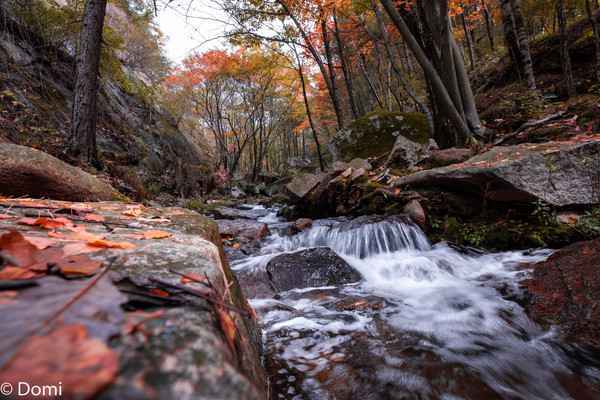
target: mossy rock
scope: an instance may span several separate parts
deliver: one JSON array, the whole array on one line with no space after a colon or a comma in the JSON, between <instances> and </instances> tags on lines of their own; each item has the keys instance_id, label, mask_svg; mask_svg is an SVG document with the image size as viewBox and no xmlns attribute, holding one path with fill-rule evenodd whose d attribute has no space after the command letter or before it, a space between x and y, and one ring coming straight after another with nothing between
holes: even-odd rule
<instances>
[{"instance_id":1,"label":"mossy rock","mask_svg":"<svg viewBox=\"0 0 600 400\"><path fill-rule=\"evenodd\" d=\"M331 150L337 160L348 162L356 158L362 158L379 157L391 151L398 135L402 135L408 139L421 144L428 144L428 124L425 115L421 113L407 113L375 111L356 120L346 129L339 131L333 139L330 145Z\"/></svg>"}]
</instances>

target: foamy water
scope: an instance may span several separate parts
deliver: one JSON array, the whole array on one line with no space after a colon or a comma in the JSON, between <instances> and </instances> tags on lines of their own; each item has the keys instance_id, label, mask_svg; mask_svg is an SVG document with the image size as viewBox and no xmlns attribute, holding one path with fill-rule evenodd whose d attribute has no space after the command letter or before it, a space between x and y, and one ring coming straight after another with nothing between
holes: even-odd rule
<instances>
[{"instance_id":1,"label":"foamy water","mask_svg":"<svg viewBox=\"0 0 600 400\"><path fill-rule=\"evenodd\" d=\"M364 277L363 283L342 288L314 288L319 296L310 296L311 289L282 295L278 301L289 309L275 308L269 300L257 300L252 302L260 313L268 346L296 370L306 372L309 378L319 373L336 352L343 352L344 344L350 340L353 332L365 332L377 336L374 317L383 319L398 335L411 334L419 338L419 345L430 350L447 362L459 363L475 371L480 378L499 395L506 398L549 399L567 399L572 397L560 384L560 378L573 374L573 363L556 344L553 332L544 330L530 321L517 303L504 299L497 289L518 293L518 281L527 274L518 265L545 260L550 255L550 251L512 252L471 256L460 253L446 244L431 245L422 231L413 224L386 221L347 230L342 226L318 226L291 238L274 235L265 244L262 254L235 264L233 269L262 268L276 255L305 248L324 246L332 248ZM327 305L345 296L376 296L385 300L385 306L379 311L339 311ZM411 375L411 385L417 385L416 392L428 393L430 383L416 375ZM315 390L315 379L306 379L306 390ZM587 373L591 376L599 372L588 368Z\"/></svg>"}]
</instances>

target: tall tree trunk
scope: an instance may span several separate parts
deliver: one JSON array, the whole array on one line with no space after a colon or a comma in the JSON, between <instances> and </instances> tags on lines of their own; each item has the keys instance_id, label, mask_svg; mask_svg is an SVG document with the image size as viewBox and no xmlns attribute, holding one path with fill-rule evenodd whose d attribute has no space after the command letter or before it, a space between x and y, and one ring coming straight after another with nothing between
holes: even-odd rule
<instances>
[{"instance_id":1,"label":"tall tree trunk","mask_svg":"<svg viewBox=\"0 0 600 400\"><path fill-rule=\"evenodd\" d=\"M300 58L295 47L294 46L293 50L295 54L298 66L298 73L300 78L301 84L304 103L307 116L311 130L313 134L313 138L315 142L319 163L320 168L322 172L325 171L325 166L321 151L321 148L317 133L316 127L314 123L310 106L307 93L305 76L304 75Z\"/></svg>"},{"instance_id":2,"label":"tall tree trunk","mask_svg":"<svg viewBox=\"0 0 600 400\"><path fill-rule=\"evenodd\" d=\"M600 24L598 20L598 14L597 12L598 8L598 4L596 0L593 0L593 8L590 0L586 0L586 12L591 25L593 30L595 46L596 58L596 78L599 83L600 81Z\"/></svg>"},{"instance_id":3,"label":"tall tree trunk","mask_svg":"<svg viewBox=\"0 0 600 400\"><path fill-rule=\"evenodd\" d=\"M468 52L471 68L475 70L475 50L471 31L469 29L466 18L466 9L461 15L461 21L464 33L466 45Z\"/></svg>"},{"instance_id":4,"label":"tall tree trunk","mask_svg":"<svg viewBox=\"0 0 600 400\"><path fill-rule=\"evenodd\" d=\"M366 58L364 54L360 54L359 65L364 78L367 83L371 93L381 109L384 109L384 105L382 101L368 72L366 68Z\"/></svg>"},{"instance_id":5,"label":"tall tree trunk","mask_svg":"<svg viewBox=\"0 0 600 400\"><path fill-rule=\"evenodd\" d=\"M393 53L389 36L381 10L375 0L371 0L371 4L374 11L384 46L392 67L400 83L404 90L413 101L421 113L424 113L428 121L430 137L434 138L434 125L432 113L425 103L419 99L412 85L404 78L401 67ZM368 28L365 24L365 28L368 32Z\"/></svg>"},{"instance_id":6,"label":"tall tree trunk","mask_svg":"<svg viewBox=\"0 0 600 400\"><path fill-rule=\"evenodd\" d=\"M415 38L401 15L396 9L394 3L390 0L380 0L385 10L415 56L430 84L438 105L441 111L451 123L456 130L466 137L471 137L472 133L469 127L455 106L449 93L438 73Z\"/></svg>"},{"instance_id":7,"label":"tall tree trunk","mask_svg":"<svg viewBox=\"0 0 600 400\"><path fill-rule=\"evenodd\" d=\"M486 31L491 51L495 53L495 42L494 38L492 20L490 12L486 3L485 0L481 0L482 10L483 11L486 28Z\"/></svg>"},{"instance_id":8,"label":"tall tree trunk","mask_svg":"<svg viewBox=\"0 0 600 400\"><path fill-rule=\"evenodd\" d=\"M569 50L569 42L567 30L567 18L564 0L556 0L556 12L558 27L559 28L561 61L565 83L566 84L568 96L572 97L576 95L575 85L573 76L571 60Z\"/></svg>"},{"instance_id":9,"label":"tall tree trunk","mask_svg":"<svg viewBox=\"0 0 600 400\"><path fill-rule=\"evenodd\" d=\"M345 125L343 114L341 110L339 94L337 88L337 82L335 68L331 50L331 45L329 40L328 29L326 21L324 16L321 21L322 36L323 40L328 70L331 83L331 95L339 127L343 128Z\"/></svg>"},{"instance_id":10,"label":"tall tree trunk","mask_svg":"<svg viewBox=\"0 0 600 400\"><path fill-rule=\"evenodd\" d=\"M521 0L510 0L512 8L512 14L516 31L518 45L523 67L523 71L529 90L537 90L536 82L533 67L529 43L529 39L521 6Z\"/></svg>"},{"instance_id":11,"label":"tall tree trunk","mask_svg":"<svg viewBox=\"0 0 600 400\"><path fill-rule=\"evenodd\" d=\"M520 54L512 8L510 0L500 0L502 15L504 38L505 44L512 62L517 73L519 80L522 80L524 70Z\"/></svg>"},{"instance_id":12,"label":"tall tree trunk","mask_svg":"<svg viewBox=\"0 0 600 400\"><path fill-rule=\"evenodd\" d=\"M338 52L340 59L343 74L348 94L348 98L352 115L354 119L358 118L359 114L357 106L354 99L354 93L353 82L349 64L347 61L344 46L339 28L336 10L334 8L333 12L334 28L334 34L336 41Z\"/></svg>"},{"instance_id":13,"label":"tall tree trunk","mask_svg":"<svg viewBox=\"0 0 600 400\"><path fill-rule=\"evenodd\" d=\"M83 21L76 60L76 78L72 114L72 127L69 142L69 153L74 157L86 162L97 163L96 136L97 110L97 99L102 36L107 0L87 0L84 9Z\"/></svg>"}]
</instances>

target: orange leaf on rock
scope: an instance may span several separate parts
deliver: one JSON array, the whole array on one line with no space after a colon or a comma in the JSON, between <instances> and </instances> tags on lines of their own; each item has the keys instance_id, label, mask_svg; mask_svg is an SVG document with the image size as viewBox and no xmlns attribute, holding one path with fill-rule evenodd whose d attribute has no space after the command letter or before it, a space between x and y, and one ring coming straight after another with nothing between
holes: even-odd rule
<instances>
[{"instance_id":1,"label":"orange leaf on rock","mask_svg":"<svg viewBox=\"0 0 600 400\"><path fill-rule=\"evenodd\" d=\"M56 263L56 265L59 269L62 275L69 278L86 277L96 274L102 268L102 262L91 259L87 256L83 255L72 256L66 257Z\"/></svg>"},{"instance_id":2,"label":"orange leaf on rock","mask_svg":"<svg viewBox=\"0 0 600 400\"><path fill-rule=\"evenodd\" d=\"M145 239L160 239L167 238L172 236L172 234L168 232L157 230L150 230L144 232L143 235Z\"/></svg>"},{"instance_id":3,"label":"orange leaf on rock","mask_svg":"<svg viewBox=\"0 0 600 400\"><path fill-rule=\"evenodd\" d=\"M128 209L122 212L123 215L131 217L137 217L141 215L142 213L142 207L140 206L135 206L133 207L128 207Z\"/></svg>"},{"instance_id":4,"label":"orange leaf on rock","mask_svg":"<svg viewBox=\"0 0 600 400\"><path fill-rule=\"evenodd\" d=\"M89 337L87 329L84 325L75 324L61 326L44 336L33 336L24 344L0 373L0 382L7 382L15 385L26 377L29 385L55 385L58 381L62 383L62 397L67 398L92 398L114 380L118 371L118 356L100 340Z\"/></svg>"},{"instance_id":5,"label":"orange leaf on rock","mask_svg":"<svg viewBox=\"0 0 600 400\"><path fill-rule=\"evenodd\" d=\"M84 216L84 220L86 221L93 222L104 222L105 220L106 219L102 216L97 214L89 213Z\"/></svg>"},{"instance_id":6,"label":"orange leaf on rock","mask_svg":"<svg viewBox=\"0 0 600 400\"><path fill-rule=\"evenodd\" d=\"M25 239L25 238L20 232L12 231L1 236L0 237L0 250L8 254L18 262L18 267L26 267L36 262L35 255L38 250L35 246Z\"/></svg>"},{"instance_id":7,"label":"orange leaf on rock","mask_svg":"<svg viewBox=\"0 0 600 400\"><path fill-rule=\"evenodd\" d=\"M161 297L169 297L170 295L168 292L162 289L158 288L152 288L150 291L150 293L156 296Z\"/></svg>"},{"instance_id":8,"label":"orange leaf on rock","mask_svg":"<svg viewBox=\"0 0 600 400\"><path fill-rule=\"evenodd\" d=\"M5 220L14 218L14 216L13 215L5 214L0 214L0 220Z\"/></svg>"},{"instance_id":9,"label":"orange leaf on rock","mask_svg":"<svg viewBox=\"0 0 600 400\"><path fill-rule=\"evenodd\" d=\"M200 283L207 282L207 278L204 276L192 273L188 274L186 274L182 276L180 281L182 284L186 284L194 282L196 283Z\"/></svg>"},{"instance_id":10,"label":"orange leaf on rock","mask_svg":"<svg viewBox=\"0 0 600 400\"><path fill-rule=\"evenodd\" d=\"M225 335L228 344L232 352L236 352L235 340L237 335L237 329L235 323L228 310L221 306L216 305L215 308L219 321L221 329Z\"/></svg>"},{"instance_id":11,"label":"orange leaf on rock","mask_svg":"<svg viewBox=\"0 0 600 400\"><path fill-rule=\"evenodd\" d=\"M9 304L15 301L15 300L18 295L18 291L0 291L0 305L4 305Z\"/></svg>"},{"instance_id":12,"label":"orange leaf on rock","mask_svg":"<svg viewBox=\"0 0 600 400\"><path fill-rule=\"evenodd\" d=\"M4 267L0 272L0 281L25 280L36 278L42 275L42 274L26 269L27 268L11 267Z\"/></svg>"},{"instance_id":13,"label":"orange leaf on rock","mask_svg":"<svg viewBox=\"0 0 600 400\"><path fill-rule=\"evenodd\" d=\"M25 239L32 244L39 250L43 250L57 243L55 240L41 237L29 236L25 236Z\"/></svg>"},{"instance_id":14,"label":"orange leaf on rock","mask_svg":"<svg viewBox=\"0 0 600 400\"><path fill-rule=\"evenodd\" d=\"M96 239L94 240L90 240L87 244L94 247L104 248L127 249L131 249L137 247L133 244L128 242L115 242L107 240L101 239Z\"/></svg>"},{"instance_id":15,"label":"orange leaf on rock","mask_svg":"<svg viewBox=\"0 0 600 400\"><path fill-rule=\"evenodd\" d=\"M72 225L72 223L69 219L60 217L55 218L40 217L36 219L32 218L23 218L18 221L19 224L33 226L39 226L45 229L51 230L66 226Z\"/></svg>"}]
</instances>

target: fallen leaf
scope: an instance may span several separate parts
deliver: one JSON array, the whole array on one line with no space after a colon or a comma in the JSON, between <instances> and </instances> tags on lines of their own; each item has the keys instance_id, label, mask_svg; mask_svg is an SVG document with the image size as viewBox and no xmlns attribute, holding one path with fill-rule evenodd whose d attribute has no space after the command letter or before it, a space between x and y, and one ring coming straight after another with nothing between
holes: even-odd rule
<instances>
[{"instance_id":1,"label":"fallen leaf","mask_svg":"<svg viewBox=\"0 0 600 400\"><path fill-rule=\"evenodd\" d=\"M15 231L12 231L1 236L0 237L0 250L8 254L18 262L18 267L26 267L37 262L35 255L38 250L33 244L26 240L24 236L20 233Z\"/></svg>"},{"instance_id":2,"label":"fallen leaf","mask_svg":"<svg viewBox=\"0 0 600 400\"><path fill-rule=\"evenodd\" d=\"M172 236L172 234L168 232L157 230L150 230L144 232L143 235L145 239L162 239L167 238Z\"/></svg>"},{"instance_id":3,"label":"fallen leaf","mask_svg":"<svg viewBox=\"0 0 600 400\"><path fill-rule=\"evenodd\" d=\"M150 293L156 296L161 297L170 297L170 294L166 291L162 289L158 288L152 288L150 291Z\"/></svg>"},{"instance_id":4,"label":"fallen leaf","mask_svg":"<svg viewBox=\"0 0 600 400\"><path fill-rule=\"evenodd\" d=\"M180 281L182 284L186 284L194 282L195 283L202 283L207 282L207 278L204 276L198 274L190 273L191 274L186 274L182 276Z\"/></svg>"},{"instance_id":5,"label":"fallen leaf","mask_svg":"<svg viewBox=\"0 0 600 400\"><path fill-rule=\"evenodd\" d=\"M127 210L122 212L123 215L131 217L137 217L141 215L142 213L142 207L140 206L137 206L133 207L128 207L128 209Z\"/></svg>"},{"instance_id":6,"label":"fallen leaf","mask_svg":"<svg viewBox=\"0 0 600 400\"><path fill-rule=\"evenodd\" d=\"M86 221L93 222L104 222L105 220L106 219L102 216L97 214L89 213L90 214L86 214L83 219Z\"/></svg>"},{"instance_id":7,"label":"fallen leaf","mask_svg":"<svg viewBox=\"0 0 600 400\"><path fill-rule=\"evenodd\" d=\"M4 268L0 272L0 281L25 280L34 279L32 278L37 278L41 274L29 270L25 268L13 267L9 266Z\"/></svg>"},{"instance_id":8,"label":"fallen leaf","mask_svg":"<svg viewBox=\"0 0 600 400\"><path fill-rule=\"evenodd\" d=\"M102 262L91 259L87 256L83 255L72 256L66 257L56 263L56 264L62 275L68 278L87 277L95 274L102 268Z\"/></svg>"},{"instance_id":9,"label":"fallen leaf","mask_svg":"<svg viewBox=\"0 0 600 400\"><path fill-rule=\"evenodd\" d=\"M61 217L53 218L40 217L35 219L33 218L23 218L18 221L19 224L33 226L39 226L45 229L51 230L66 226L72 225L72 221L66 218Z\"/></svg>"},{"instance_id":10,"label":"fallen leaf","mask_svg":"<svg viewBox=\"0 0 600 400\"><path fill-rule=\"evenodd\" d=\"M101 239L94 239L96 240L91 240L87 242L87 244L94 247L105 248L127 249L131 249L137 247L133 244L128 242L115 242L107 240Z\"/></svg>"},{"instance_id":11,"label":"fallen leaf","mask_svg":"<svg viewBox=\"0 0 600 400\"><path fill-rule=\"evenodd\" d=\"M235 323L228 310L221 306L215 304L215 309L220 325L221 329L223 332L230 348L233 353L236 353L236 348L235 341L237 334L237 329Z\"/></svg>"},{"instance_id":12,"label":"fallen leaf","mask_svg":"<svg viewBox=\"0 0 600 400\"><path fill-rule=\"evenodd\" d=\"M60 326L45 336L34 335L20 349L0 373L0 381L15 385L26 377L29 384L42 386L49 385L55 385L61 381L62 393L63 398L92 398L114 380L118 371L118 357L103 341L89 337L87 329L84 325L78 324Z\"/></svg>"},{"instance_id":13,"label":"fallen leaf","mask_svg":"<svg viewBox=\"0 0 600 400\"><path fill-rule=\"evenodd\" d=\"M42 250L54 245L58 242L55 240L42 237L28 236L24 236L27 241L34 245L37 249Z\"/></svg>"},{"instance_id":14,"label":"fallen leaf","mask_svg":"<svg viewBox=\"0 0 600 400\"><path fill-rule=\"evenodd\" d=\"M14 216L13 215L5 214L0 214L0 220L5 220L14 218Z\"/></svg>"}]
</instances>

